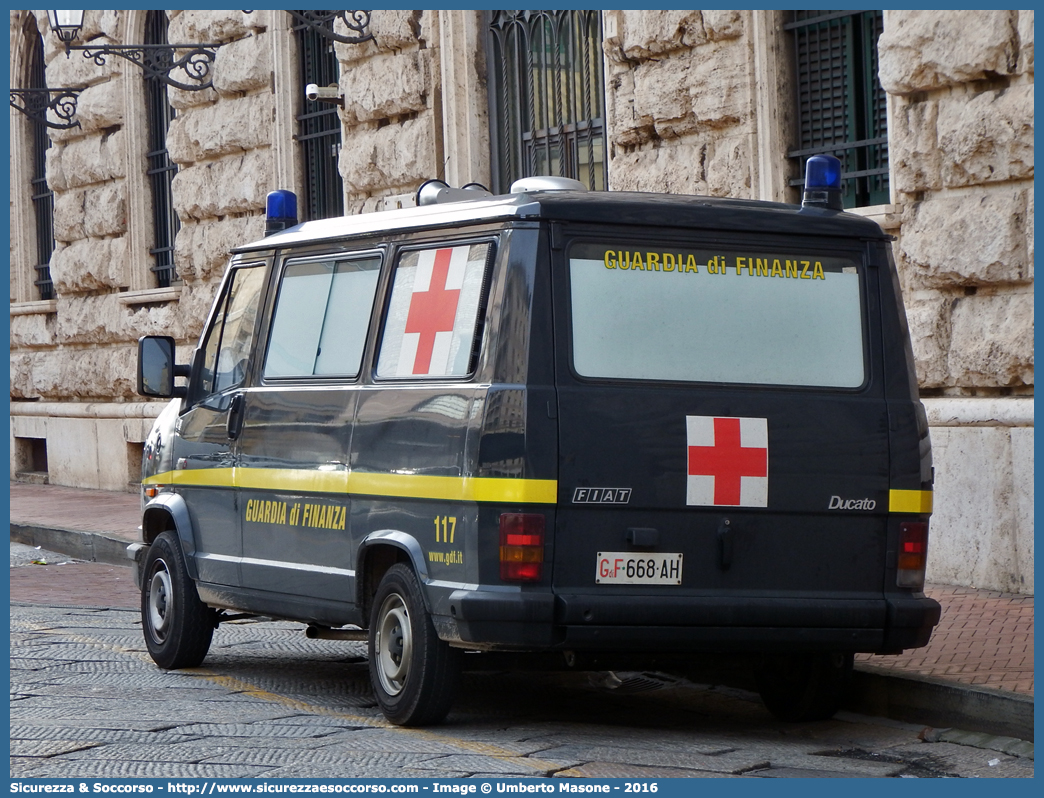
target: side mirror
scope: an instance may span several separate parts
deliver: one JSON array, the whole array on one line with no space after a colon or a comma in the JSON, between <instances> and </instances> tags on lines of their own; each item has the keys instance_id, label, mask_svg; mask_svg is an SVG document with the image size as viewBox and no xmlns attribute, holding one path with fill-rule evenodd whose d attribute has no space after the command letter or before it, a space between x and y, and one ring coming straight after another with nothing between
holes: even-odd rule
<instances>
[{"instance_id":1,"label":"side mirror","mask_svg":"<svg viewBox=\"0 0 1044 798\"><path fill-rule=\"evenodd\" d=\"M184 372L175 365L175 342L171 336L145 336L139 339L138 348L137 392L143 396L157 398L167 398L186 395L186 388L174 386L174 378Z\"/></svg>"}]
</instances>

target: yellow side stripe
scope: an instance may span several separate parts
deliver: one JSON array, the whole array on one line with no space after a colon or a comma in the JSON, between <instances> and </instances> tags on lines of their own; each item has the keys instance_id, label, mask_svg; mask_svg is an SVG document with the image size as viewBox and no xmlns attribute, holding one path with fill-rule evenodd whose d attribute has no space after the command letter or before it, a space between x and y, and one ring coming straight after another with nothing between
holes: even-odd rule
<instances>
[{"instance_id":1,"label":"yellow side stripe","mask_svg":"<svg viewBox=\"0 0 1044 798\"><path fill-rule=\"evenodd\" d=\"M503 478L453 477L294 469L230 468L172 470L143 480L143 484L162 484L186 486L240 488L289 492L347 494L456 501L502 503L553 504L557 502L557 480ZM933 492L918 490L889 490L889 513L931 514L933 509Z\"/></svg>"},{"instance_id":2,"label":"yellow side stripe","mask_svg":"<svg viewBox=\"0 0 1044 798\"><path fill-rule=\"evenodd\" d=\"M277 491L365 495L477 502L554 504L557 500L557 480L502 478L454 477L295 469L223 468L178 470L158 474L144 480L142 484L163 484L187 486L240 488Z\"/></svg>"},{"instance_id":3,"label":"yellow side stripe","mask_svg":"<svg viewBox=\"0 0 1044 798\"><path fill-rule=\"evenodd\" d=\"M889 491L889 512L898 513L931 514L933 506L933 492L920 490L893 490Z\"/></svg>"}]
</instances>

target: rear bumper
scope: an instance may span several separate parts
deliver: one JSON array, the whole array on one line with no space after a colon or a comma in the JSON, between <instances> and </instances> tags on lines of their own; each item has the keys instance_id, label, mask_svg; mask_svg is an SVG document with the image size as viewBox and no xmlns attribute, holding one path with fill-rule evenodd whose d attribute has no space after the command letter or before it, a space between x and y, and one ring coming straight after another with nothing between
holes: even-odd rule
<instances>
[{"instance_id":1,"label":"rear bumper","mask_svg":"<svg viewBox=\"0 0 1044 798\"><path fill-rule=\"evenodd\" d=\"M837 650L871 653L893 652L926 645L940 615L940 604L930 598L898 596L875 599L828 599L688 597L632 597L529 593L495 593L459 590L449 595L450 616L438 627L457 642L493 649L675 652L698 651Z\"/></svg>"}]
</instances>

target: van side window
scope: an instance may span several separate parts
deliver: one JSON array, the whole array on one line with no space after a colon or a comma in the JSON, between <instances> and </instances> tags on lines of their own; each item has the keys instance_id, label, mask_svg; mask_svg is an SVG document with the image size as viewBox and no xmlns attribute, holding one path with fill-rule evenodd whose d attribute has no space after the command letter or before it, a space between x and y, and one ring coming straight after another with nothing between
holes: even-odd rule
<instances>
[{"instance_id":1,"label":"van side window","mask_svg":"<svg viewBox=\"0 0 1044 798\"><path fill-rule=\"evenodd\" d=\"M381 265L380 255L371 255L365 258L312 260L291 262L286 267L279 286L263 374L266 379L317 376L356 376L359 372Z\"/></svg>"},{"instance_id":2,"label":"van side window","mask_svg":"<svg viewBox=\"0 0 1044 798\"><path fill-rule=\"evenodd\" d=\"M493 245L485 243L406 251L401 254L395 272L377 367L377 377L465 376L471 371L473 344L479 327L484 279Z\"/></svg>"},{"instance_id":3,"label":"van side window","mask_svg":"<svg viewBox=\"0 0 1044 798\"><path fill-rule=\"evenodd\" d=\"M262 265L234 269L225 294L220 302L211 327L206 334L203 346L205 352L198 397L221 392L242 383L245 379L249 354L265 272Z\"/></svg>"}]
</instances>

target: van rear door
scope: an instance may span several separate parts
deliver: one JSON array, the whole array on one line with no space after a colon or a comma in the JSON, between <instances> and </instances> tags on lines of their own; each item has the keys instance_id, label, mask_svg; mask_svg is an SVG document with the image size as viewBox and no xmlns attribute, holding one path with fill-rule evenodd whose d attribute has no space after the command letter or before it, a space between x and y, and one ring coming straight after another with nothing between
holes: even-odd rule
<instances>
[{"instance_id":1,"label":"van rear door","mask_svg":"<svg viewBox=\"0 0 1044 798\"><path fill-rule=\"evenodd\" d=\"M889 478L888 415L882 386L876 270L867 268L862 244L828 239L666 237L618 230L611 235L577 235L554 254L556 357L560 439L559 496L553 574L561 624L583 627L618 626L621 646L629 639L623 628L645 628L644 646L653 627L704 627L706 634L688 634L683 648L728 638L741 646L793 626L848 630L845 647L874 647L886 622L883 599ZM657 638L667 649L680 644L669 634ZM579 646L586 639L582 628L570 632Z\"/></svg>"}]
</instances>

